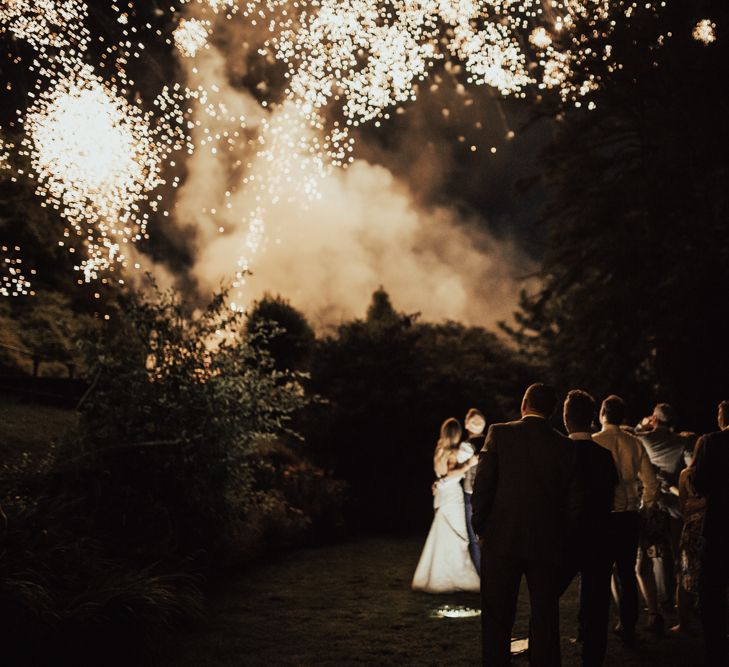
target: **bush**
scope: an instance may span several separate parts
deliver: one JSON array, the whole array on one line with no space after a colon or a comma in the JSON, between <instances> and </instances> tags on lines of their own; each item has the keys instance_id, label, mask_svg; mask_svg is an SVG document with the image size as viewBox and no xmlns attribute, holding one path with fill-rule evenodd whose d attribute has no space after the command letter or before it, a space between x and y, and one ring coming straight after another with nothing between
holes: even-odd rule
<instances>
[{"instance_id":1,"label":"bush","mask_svg":"<svg viewBox=\"0 0 729 667\"><path fill-rule=\"evenodd\" d=\"M233 523L243 520L253 488L249 460L252 444L262 437L286 431L293 413L307 402L296 374L277 371L267 353L240 334L241 314L227 310L222 293L197 317L189 317L174 294L162 294L155 302L130 299L126 307L126 318L114 334L104 336L88 347L87 355L96 361L93 388L81 409L81 438L76 459L85 479L94 479L96 502L112 505L109 519L135 523L135 517L114 506L121 501L140 518L144 507L154 507L152 517L144 516L144 526L136 526L145 546L153 534L180 541L186 550L203 549L211 554L225 549L225 536ZM116 530L128 533L122 524Z\"/></svg>"},{"instance_id":2,"label":"bush","mask_svg":"<svg viewBox=\"0 0 729 667\"><path fill-rule=\"evenodd\" d=\"M279 441L273 440L259 442L253 453L252 462L254 469L254 489L259 500L258 509L267 515L268 530L274 530L281 536L261 543L279 544L283 543L296 544L305 539L319 541L329 540L340 535L344 522L343 511L346 495L346 484L333 477L331 473L316 466Z\"/></svg>"},{"instance_id":3,"label":"bush","mask_svg":"<svg viewBox=\"0 0 729 667\"><path fill-rule=\"evenodd\" d=\"M201 613L203 580L226 566L242 562L270 547L301 543L313 527L336 518L341 503L342 487L282 444L284 438L295 439L290 420L307 402L299 374L277 370L262 340L265 328L244 336L239 313L229 312L220 293L203 312L190 316L174 293L158 294L150 300L129 293L114 324L81 344L91 374L91 387L82 404L78 427L63 441L32 457L9 457L1 472L0 501L9 519L0 539L0 589L3 617L13 621L2 626L2 640L19 656L32 650L39 661L62 655L76 664L106 662L111 653L132 662L152 645L156 636Z\"/></svg>"}]
</instances>

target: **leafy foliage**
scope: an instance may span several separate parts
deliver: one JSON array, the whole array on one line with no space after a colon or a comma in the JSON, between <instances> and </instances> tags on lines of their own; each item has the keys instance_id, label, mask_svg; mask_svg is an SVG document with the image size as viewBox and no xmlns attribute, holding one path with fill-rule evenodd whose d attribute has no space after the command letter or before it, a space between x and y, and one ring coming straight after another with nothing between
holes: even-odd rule
<instances>
[{"instance_id":1,"label":"leafy foliage","mask_svg":"<svg viewBox=\"0 0 729 667\"><path fill-rule=\"evenodd\" d=\"M114 500L121 500L119 490L126 490L123 499L128 511L112 513L127 524L139 521L138 534L146 541L153 535L171 535L193 546L214 550L218 540L226 536L243 517L251 492L250 455L255 442L286 431L293 413L306 402L297 374L276 371L269 355L240 335L240 314L228 310L221 293L196 317L189 317L175 295L168 292L154 301L141 301L132 296L126 306L126 316L116 331L95 341L87 351L96 361L93 389L82 408L82 436L79 454L84 465L97 468L96 476L114 492ZM151 504L158 507L157 521L140 509Z\"/></svg>"},{"instance_id":2,"label":"leafy foliage","mask_svg":"<svg viewBox=\"0 0 729 667\"><path fill-rule=\"evenodd\" d=\"M726 183L729 172L726 118L729 107L720 83L729 73L728 40L720 39L709 47L691 38L692 26L706 14L723 24L729 16L724 3L668 3L659 13L635 5L629 17L617 16L610 42L614 57L623 67L615 69L595 58L590 69L602 79L601 89L594 95L596 110L547 108L561 119L553 142L545 156L544 175L552 195L541 217L547 233L539 293L523 296L518 326L510 331L525 353L547 368L547 375L567 388L581 386L603 396L613 391L622 394L632 405L636 419L658 399L675 403L690 428L711 428L715 403L724 396L724 370L729 363L720 306L729 277L729 243L723 230L729 211ZM582 42L602 54L601 31L585 27ZM622 11L624 3L615 3L612 12Z\"/></svg>"},{"instance_id":3,"label":"leafy foliage","mask_svg":"<svg viewBox=\"0 0 729 667\"><path fill-rule=\"evenodd\" d=\"M112 650L125 665L137 660L129 653L151 647L159 633L201 613L202 576L241 563L264 550L302 542L313 528L338 523L343 493L342 484L306 461L290 446L292 416L308 403L298 374L276 370L260 331L243 336L240 315L227 310L221 293L201 312L191 316L174 293L155 294L150 298L128 293L112 323L82 342L92 380L77 425L63 441L27 456L6 456L0 470L0 498L7 526L0 534L0 586L3 610L14 619L1 630L10 655L62 655L79 664L96 664Z\"/></svg>"},{"instance_id":4,"label":"leafy foliage","mask_svg":"<svg viewBox=\"0 0 729 667\"><path fill-rule=\"evenodd\" d=\"M255 302L248 312L246 323L246 331L252 335L267 333L266 337L256 336L257 341L271 356L277 370L300 370L308 368L315 341L315 334L305 317L286 300L279 296L266 295L259 301Z\"/></svg>"}]
</instances>

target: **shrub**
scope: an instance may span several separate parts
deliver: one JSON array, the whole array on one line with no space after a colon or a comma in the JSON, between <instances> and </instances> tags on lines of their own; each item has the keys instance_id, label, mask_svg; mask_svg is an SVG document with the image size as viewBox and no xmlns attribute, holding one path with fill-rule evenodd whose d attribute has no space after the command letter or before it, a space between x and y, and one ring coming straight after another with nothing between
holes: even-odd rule
<instances>
[{"instance_id":1,"label":"shrub","mask_svg":"<svg viewBox=\"0 0 729 667\"><path fill-rule=\"evenodd\" d=\"M81 405L78 425L65 440L31 456L6 457L0 473L0 500L8 520L0 523L0 613L11 621L1 626L0 635L9 656L31 656L31 663L68 657L74 664L108 664L110 654L129 665L154 644L154 637L201 613L203 577L258 554L268 543L282 546L301 543L312 526L338 514L328 503L341 504L341 486L279 442L293 437L290 419L307 401L299 374L277 370L265 346L266 326L243 335L240 314L227 310L221 293L201 312L190 315L174 293L156 294L152 299L129 293L112 325L81 344L91 375L91 386Z\"/></svg>"},{"instance_id":2,"label":"shrub","mask_svg":"<svg viewBox=\"0 0 729 667\"><path fill-rule=\"evenodd\" d=\"M253 443L267 435L286 431L293 413L307 402L296 374L277 371L264 348L241 335L241 314L226 309L223 294L217 295L208 307L195 317L190 317L174 294L160 294L155 301L129 298L125 318L115 332L97 339L86 352L95 363L93 388L82 407L80 448L76 458L85 469L82 477L95 480L92 494L111 510L106 521L117 521L116 531L127 533L132 524L146 546L153 534L180 541L186 550L202 549L210 553L225 549L225 539L234 523L244 519L252 493L250 454ZM143 510L153 508L151 516Z\"/></svg>"}]
</instances>

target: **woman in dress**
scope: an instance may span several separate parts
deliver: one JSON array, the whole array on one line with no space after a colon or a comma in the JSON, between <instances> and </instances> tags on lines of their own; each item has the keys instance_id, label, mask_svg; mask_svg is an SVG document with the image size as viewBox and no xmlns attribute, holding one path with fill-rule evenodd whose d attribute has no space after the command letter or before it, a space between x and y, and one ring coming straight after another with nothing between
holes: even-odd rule
<instances>
[{"instance_id":1,"label":"woman in dress","mask_svg":"<svg viewBox=\"0 0 729 667\"><path fill-rule=\"evenodd\" d=\"M463 492L460 482L469 467L476 463L475 457L463 463L463 456L459 456L462 430L457 420L450 418L442 424L434 456L434 467L437 480L434 486L434 501L435 515L412 582L413 590L435 593L465 591L478 592L480 588L480 579L469 554L469 539L465 521Z\"/></svg>"},{"instance_id":2,"label":"woman in dress","mask_svg":"<svg viewBox=\"0 0 729 667\"><path fill-rule=\"evenodd\" d=\"M693 463L696 459L700 445L696 445L688 467L681 472L678 489L681 513L684 522L680 539L679 553L680 557L677 602L679 622L671 631L688 633L691 629L692 621L698 620L695 611L698 592L698 585L700 556L704 518L706 510L706 500L698 495L695 490L693 484L695 469Z\"/></svg>"}]
</instances>

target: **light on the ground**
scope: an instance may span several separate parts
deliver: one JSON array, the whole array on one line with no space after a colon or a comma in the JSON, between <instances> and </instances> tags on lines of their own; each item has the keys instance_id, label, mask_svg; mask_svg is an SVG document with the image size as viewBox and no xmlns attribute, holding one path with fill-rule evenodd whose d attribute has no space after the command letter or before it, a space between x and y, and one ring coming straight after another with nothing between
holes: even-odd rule
<instances>
[{"instance_id":1,"label":"light on the ground","mask_svg":"<svg viewBox=\"0 0 729 667\"><path fill-rule=\"evenodd\" d=\"M445 605L434 609L431 613L431 617L436 618L462 618L477 617L481 615L481 609L475 609L463 606L457 606Z\"/></svg>"}]
</instances>

